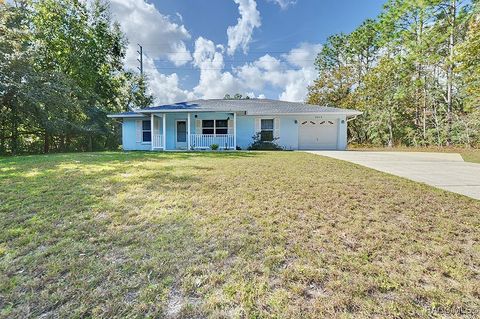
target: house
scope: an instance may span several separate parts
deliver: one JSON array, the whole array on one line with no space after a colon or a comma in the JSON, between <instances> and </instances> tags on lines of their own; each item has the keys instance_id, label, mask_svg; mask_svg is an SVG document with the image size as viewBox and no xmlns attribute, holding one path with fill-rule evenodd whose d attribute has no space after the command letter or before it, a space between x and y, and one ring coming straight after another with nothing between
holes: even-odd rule
<instances>
[{"instance_id":1,"label":"house","mask_svg":"<svg viewBox=\"0 0 480 319\"><path fill-rule=\"evenodd\" d=\"M140 109L135 111L109 115L110 118L122 118L122 137L124 150L201 150L210 149L211 144L218 144L220 149L234 150L239 149L247 149L257 134L265 141L274 141L279 145L288 150L317 150L321 149L344 150L347 145L347 121L361 114L359 111L291 102L263 99L228 100L220 99L210 99L178 103Z\"/></svg>"}]
</instances>

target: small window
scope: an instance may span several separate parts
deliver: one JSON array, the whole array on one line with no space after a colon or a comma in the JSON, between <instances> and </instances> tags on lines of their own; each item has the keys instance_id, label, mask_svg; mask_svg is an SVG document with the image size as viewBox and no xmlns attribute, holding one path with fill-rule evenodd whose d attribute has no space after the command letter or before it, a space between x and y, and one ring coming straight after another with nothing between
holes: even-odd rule
<instances>
[{"instance_id":1,"label":"small window","mask_svg":"<svg viewBox=\"0 0 480 319\"><path fill-rule=\"evenodd\" d=\"M145 142L151 142L152 138L151 133L151 120L143 120L142 123L142 141Z\"/></svg>"},{"instance_id":2,"label":"small window","mask_svg":"<svg viewBox=\"0 0 480 319\"><path fill-rule=\"evenodd\" d=\"M272 119L261 119L261 141L273 141L274 139L274 120Z\"/></svg>"}]
</instances>

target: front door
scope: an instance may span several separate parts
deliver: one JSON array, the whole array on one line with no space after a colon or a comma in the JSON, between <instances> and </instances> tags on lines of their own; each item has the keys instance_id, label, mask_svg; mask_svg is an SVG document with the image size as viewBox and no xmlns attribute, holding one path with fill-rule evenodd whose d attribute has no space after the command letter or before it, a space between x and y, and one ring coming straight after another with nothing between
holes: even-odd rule
<instances>
[{"instance_id":1,"label":"front door","mask_svg":"<svg viewBox=\"0 0 480 319\"><path fill-rule=\"evenodd\" d=\"M187 121L183 120L177 120L176 123L176 140L175 138L176 144L176 149L187 149Z\"/></svg>"}]
</instances>

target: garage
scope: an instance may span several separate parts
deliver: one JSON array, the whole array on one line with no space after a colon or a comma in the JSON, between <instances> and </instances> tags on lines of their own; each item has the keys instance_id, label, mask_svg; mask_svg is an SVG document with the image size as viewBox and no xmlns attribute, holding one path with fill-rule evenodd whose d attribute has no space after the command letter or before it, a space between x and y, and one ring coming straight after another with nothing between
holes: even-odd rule
<instances>
[{"instance_id":1,"label":"garage","mask_svg":"<svg viewBox=\"0 0 480 319\"><path fill-rule=\"evenodd\" d=\"M319 120L301 120L299 123L299 149L304 150L326 150L337 149L338 125L338 120L327 120L323 119Z\"/></svg>"}]
</instances>

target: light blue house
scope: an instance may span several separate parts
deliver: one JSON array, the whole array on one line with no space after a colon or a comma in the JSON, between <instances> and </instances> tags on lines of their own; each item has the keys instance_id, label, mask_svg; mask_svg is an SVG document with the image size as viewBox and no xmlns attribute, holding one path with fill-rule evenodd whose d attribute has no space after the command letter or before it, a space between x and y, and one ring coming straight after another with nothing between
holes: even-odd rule
<instances>
[{"instance_id":1,"label":"light blue house","mask_svg":"<svg viewBox=\"0 0 480 319\"><path fill-rule=\"evenodd\" d=\"M146 108L130 112L109 115L109 117L122 119L122 137L124 150L209 150L212 144L218 144L219 148L228 150L245 149L253 142L253 137L258 136L265 141L274 141L287 150L316 150L323 149L344 150L347 145L347 122L362 113L360 111L265 99L227 100L219 99L198 100Z\"/></svg>"}]
</instances>

